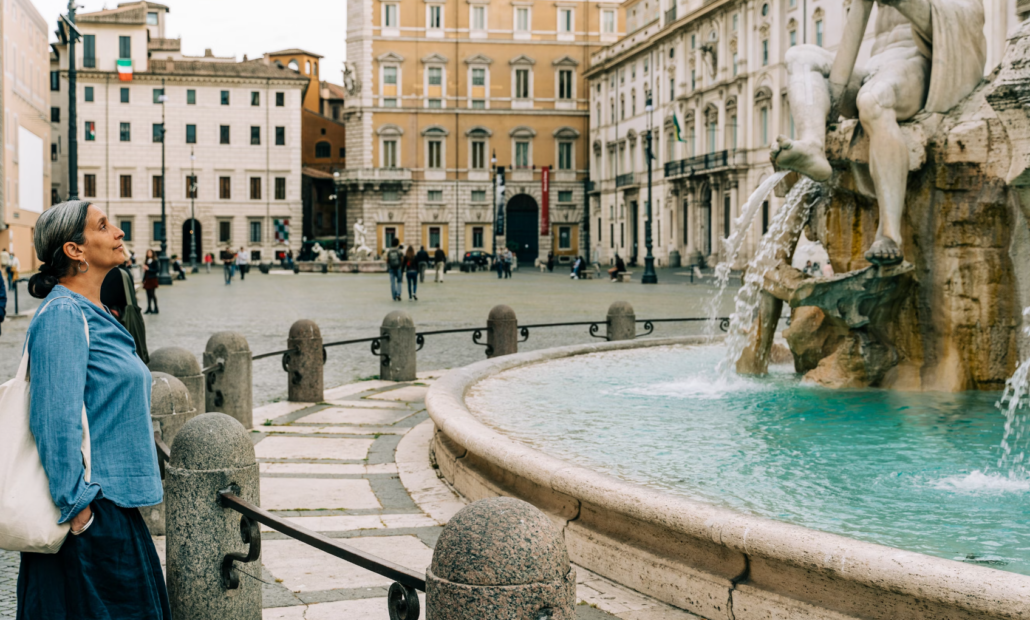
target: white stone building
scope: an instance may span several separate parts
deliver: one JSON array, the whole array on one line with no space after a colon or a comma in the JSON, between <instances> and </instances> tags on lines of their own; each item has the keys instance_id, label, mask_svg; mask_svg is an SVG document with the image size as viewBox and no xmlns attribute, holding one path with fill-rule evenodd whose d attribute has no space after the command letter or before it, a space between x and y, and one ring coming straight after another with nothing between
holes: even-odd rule
<instances>
[{"instance_id":1,"label":"white stone building","mask_svg":"<svg viewBox=\"0 0 1030 620\"><path fill-rule=\"evenodd\" d=\"M653 127L653 251L659 265L720 261L721 242L753 190L773 171L768 148L777 135L794 134L786 97L785 53L791 46L806 43L835 50L852 0L660 0L636 0L626 4L627 35L593 55L586 75L590 92L590 177L594 182L590 200L592 239L606 263L618 253L628 261L643 262L647 191L646 134ZM1007 36L1019 23L1016 0L986 0L987 74L1000 62ZM749 259L782 200L772 194L753 222L740 256ZM859 62L867 59L873 38L867 35ZM647 91L653 92L654 113L645 112ZM682 141L676 138L674 116L680 124Z\"/></svg>"},{"instance_id":2,"label":"white stone building","mask_svg":"<svg viewBox=\"0 0 1030 620\"><path fill-rule=\"evenodd\" d=\"M161 191L164 184L168 229L168 254L190 259L190 229L197 231L197 257L229 247L248 249L254 261L270 261L290 247L296 254L301 242L301 109L308 78L260 59L242 62L210 56L196 58L182 57L177 40L164 38L164 16L169 8L152 2L132 2L113 9L79 15L76 22L84 40L76 43L77 81L78 197L95 202L126 234L126 245L141 257L147 248L158 248L161 240ZM54 123L53 189L60 200L68 198L68 45L57 43L52 58L52 105L60 108L60 123ZM132 61L132 81L120 81L115 63L120 59ZM163 181L160 134L163 113L166 130ZM195 195L189 194L190 176L196 179ZM279 233L289 230L288 241Z\"/></svg>"}]
</instances>

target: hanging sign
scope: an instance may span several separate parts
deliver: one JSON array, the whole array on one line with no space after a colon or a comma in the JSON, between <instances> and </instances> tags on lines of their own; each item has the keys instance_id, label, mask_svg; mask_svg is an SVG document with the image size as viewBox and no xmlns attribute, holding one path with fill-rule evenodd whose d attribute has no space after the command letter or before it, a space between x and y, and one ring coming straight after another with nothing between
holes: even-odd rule
<instances>
[{"instance_id":1,"label":"hanging sign","mask_svg":"<svg viewBox=\"0 0 1030 620\"><path fill-rule=\"evenodd\" d=\"M549 166L543 166L541 176L542 189L541 212L541 236L548 236L550 233L549 210Z\"/></svg>"}]
</instances>

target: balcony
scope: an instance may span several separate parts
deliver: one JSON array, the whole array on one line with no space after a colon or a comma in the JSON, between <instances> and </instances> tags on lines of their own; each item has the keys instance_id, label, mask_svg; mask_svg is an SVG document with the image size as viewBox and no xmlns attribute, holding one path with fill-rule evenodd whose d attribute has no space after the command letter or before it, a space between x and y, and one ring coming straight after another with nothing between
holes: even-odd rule
<instances>
[{"instance_id":1,"label":"balcony","mask_svg":"<svg viewBox=\"0 0 1030 620\"><path fill-rule=\"evenodd\" d=\"M669 9L665 11L665 25L667 26L676 21L677 17L677 8L675 4Z\"/></svg>"},{"instance_id":2,"label":"balcony","mask_svg":"<svg viewBox=\"0 0 1030 620\"><path fill-rule=\"evenodd\" d=\"M377 191L383 186L397 186L403 191L407 191L410 187L412 179L412 171L407 168L363 168L361 169L345 169L340 171L339 183L347 186L354 191L363 191L368 190Z\"/></svg>"},{"instance_id":3,"label":"balcony","mask_svg":"<svg viewBox=\"0 0 1030 620\"><path fill-rule=\"evenodd\" d=\"M665 177L670 178L682 176L692 176L700 172L726 167L730 165L730 151L725 150L694 157L665 163Z\"/></svg>"},{"instance_id":4,"label":"balcony","mask_svg":"<svg viewBox=\"0 0 1030 620\"><path fill-rule=\"evenodd\" d=\"M587 180L589 181L585 181L585 191L588 193L592 193L600 190L594 181Z\"/></svg>"},{"instance_id":5,"label":"balcony","mask_svg":"<svg viewBox=\"0 0 1030 620\"><path fill-rule=\"evenodd\" d=\"M615 183L617 188L629 186L634 186L637 184L635 178L635 173L631 172L630 173L626 173L616 176Z\"/></svg>"}]
</instances>

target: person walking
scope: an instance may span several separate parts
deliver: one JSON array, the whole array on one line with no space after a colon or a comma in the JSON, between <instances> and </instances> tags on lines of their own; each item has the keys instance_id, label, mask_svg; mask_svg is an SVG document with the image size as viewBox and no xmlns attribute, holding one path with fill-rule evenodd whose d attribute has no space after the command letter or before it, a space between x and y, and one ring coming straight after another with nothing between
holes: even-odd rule
<instances>
[{"instance_id":1,"label":"person walking","mask_svg":"<svg viewBox=\"0 0 1030 620\"><path fill-rule=\"evenodd\" d=\"M553 272L554 264L554 256L553 252L548 252L547 259L546 263L548 272Z\"/></svg>"},{"instance_id":2,"label":"person walking","mask_svg":"<svg viewBox=\"0 0 1030 620\"><path fill-rule=\"evenodd\" d=\"M419 272L419 264L416 252L414 250L413 246L409 246L404 256L404 268L407 278L409 300L417 301L417 291Z\"/></svg>"},{"instance_id":3,"label":"person walking","mask_svg":"<svg viewBox=\"0 0 1030 620\"><path fill-rule=\"evenodd\" d=\"M9 280L9 275L10 255L9 251L5 248L0 249L0 279L7 277Z\"/></svg>"},{"instance_id":4,"label":"person walking","mask_svg":"<svg viewBox=\"0 0 1030 620\"><path fill-rule=\"evenodd\" d=\"M509 279L512 274L512 265L513 255L510 249L505 248L503 255L502 263L503 269L504 278Z\"/></svg>"},{"instance_id":5,"label":"person walking","mask_svg":"<svg viewBox=\"0 0 1030 620\"><path fill-rule=\"evenodd\" d=\"M391 291L393 301L401 301L402 280L403 280L402 272L404 257L401 251L400 246L399 239L393 238L391 247L387 250L385 257L390 277Z\"/></svg>"},{"instance_id":6,"label":"person walking","mask_svg":"<svg viewBox=\"0 0 1030 620\"><path fill-rule=\"evenodd\" d=\"M223 265L225 280L225 285L231 285L235 267L235 254L229 246L226 249L221 251L221 258Z\"/></svg>"},{"instance_id":7,"label":"person walking","mask_svg":"<svg viewBox=\"0 0 1030 620\"><path fill-rule=\"evenodd\" d=\"M148 307L144 314L158 314L159 312L156 291L159 285L158 277L159 271L159 263L154 250L148 249L145 256L143 280L143 287L146 292L147 297Z\"/></svg>"},{"instance_id":8,"label":"person walking","mask_svg":"<svg viewBox=\"0 0 1030 620\"><path fill-rule=\"evenodd\" d=\"M15 282L20 278L20 261L13 251L10 254L10 258L8 268L8 286L13 287Z\"/></svg>"},{"instance_id":9,"label":"person walking","mask_svg":"<svg viewBox=\"0 0 1030 620\"><path fill-rule=\"evenodd\" d=\"M245 278L246 273L249 271L249 257L242 246L236 256L236 266L239 272L241 283Z\"/></svg>"},{"instance_id":10,"label":"person walking","mask_svg":"<svg viewBox=\"0 0 1030 620\"><path fill-rule=\"evenodd\" d=\"M134 339L101 304L101 286L108 273L123 261L122 230L109 222L101 210L83 201L60 203L43 212L36 224L33 243L42 266L29 282L30 295L44 300L28 328L25 349L29 356L32 395L28 419L54 503L59 511L59 524L70 524L70 533L56 554L22 553L17 584L17 619L24 620L80 618L171 620L166 584L153 540L138 508L161 503L163 495L150 415L151 373L135 353ZM92 464L88 478L80 448L86 429L88 425Z\"/></svg>"},{"instance_id":11,"label":"person walking","mask_svg":"<svg viewBox=\"0 0 1030 620\"><path fill-rule=\"evenodd\" d=\"M437 245L434 255L435 279L435 283L443 283L446 264L447 260L446 253L442 250L441 246Z\"/></svg>"},{"instance_id":12,"label":"person walking","mask_svg":"<svg viewBox=\"0 0 1030 620\"><path fill-rule=\"evenodd\" d=\"M420 283L424 283L425 274L431 261L428 253L422 245L417 253L416 258L418 265L419 279Z\"/></svg>"},{"instance_id":13,"label":"person walking","mask_svg":"<svg viewBox=\"0 0 1030 620\"><path fill-rule=\"evenodd\" d=\"M213 255L209 252L204 255L203 260L204 265L206 270L206 273L210 274L211 270L211 266L213 262Z\"/></svg>"}]
</instances>

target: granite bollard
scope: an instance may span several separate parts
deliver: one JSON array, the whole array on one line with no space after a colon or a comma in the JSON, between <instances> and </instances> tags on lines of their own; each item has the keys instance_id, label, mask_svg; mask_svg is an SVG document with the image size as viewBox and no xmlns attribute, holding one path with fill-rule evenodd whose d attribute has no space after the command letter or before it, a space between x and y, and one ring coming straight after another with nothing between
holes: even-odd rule
<instances>
[{"instance_id":1,"label":"granite bollard","mask_svg":"<svg viewBox=\"0 0 1030 620\"><path fill-rule=\"evenodd\" d=\"M154 430L165 445L170 445L181 428L198 413L191 395L187 388L177 377L161 372L152 372L151 415ZM164 535L166 530L165 506L163 502L153 506L143 507L139 509L150 530L151 534L157 536Z\"/></svg>"},{"instance_id":2,"label":"granite bollard","mask_svg":"<svg viewBox=\"0 0 1030 620\"><path fill-rule=\"evenodd\" d=\"M288 372L288 401L293 402L310 402L317 403L323 401L324 389L324 371L325 351L319 327L315 322L308 320L298 320L291 326L287 347L293 351L287 354L284 366Z\"/></svg>"},{"instance_id":3,"label":"granite bollard","mask_svg":"<svg viewBox=\"0 0 1030 620\"><path fill-rule=\"evenodd\" d=\"M516 314L513 309L506 305L497 305L490 310L487 323L488 330L487 341L487 357L491 358L506 355L517 353L518 349L518 326Z\"/></svg>"},{"instance_id":4,"label":"granite bollard","mask_svg":"<svg viewBox=\"0 0 1030 620\"><path fill-rule=\"evenodd\" d=\"M244 500L259 505L259 474L252 442L245 428L233 418L222 413L212 412L197 416L184 425L171 445L171 458L166 470L167 536L166 540L167 584L173 620L260 620L262 615L262 582L241 573L237 589L227 589L222 577L222 564L227 553L247 553L249 546L241 541L241 514L220 505L218 495L219 490L231 489ZM260 558L243 566L248 573L260 575ZM261 544L259 538L251 544Z\"/></svg>"},{"instance_id":5,"label":"granite bollard","mask_svg":"<svg viewBox=\"0 0 1030 620\"><path fill-rule=\"evenodd\" d=\"M150 360L148 366L152 373L165 373L175 377L184 384L189 391L191 403L196 409L198 413L204 413L206 409L206 403L204 378L200 364L196 357L189 350L179 347L164 347L150 353Z\"/></svg>"},{"instance_id":6,"label":"granite bollard","mask_svg":"<svg viewBox=\"0 0 1030 620\"><path fill-rule=\"evenodd\" d=\"M486 618L501 620L574 620L576 579L562 536L547 516L530 504L516 498L499 497L478 501L462 509L445 526L437 542L431 565L426 574L427 585L426 594L427 620L479 620Z\"/></svg>"},{"instance_id":7,"label":"granite bollard","mask_svg":"<svg viewBox=\"0 0 1030 620\"><path fill-rule=\"evenodd\" d=\"M204 368L213 366L221 362L221 367L210 372L206 378L206 411L220 411L238 420L246 429L253 428L253 406L252 355L246 338L241 334L234 332L218 332L211 336L207 343L203 358Z\"/></svg>"},{"instance_id":8,"label":"granite bollard","mask_svg":"<svg viewBox=\"0 0 1030 620\"><path fill-rule=\"evenodd\" d=\"M622 301L612 302L609 308L607 315L607 341L615 341L634 340L636 333L636 322L634 309L630 303Z\"/></svg>"},{"instance_id":9,"label":"granite bollard","mask_svg":"<svg viewBox=\"0 0 1030 620\"><path fill-rule=\"evenodd\" d=\"M407 313L400 311L393 311L384 318L381 328L380 379L390 381L412 381L416 379L416 353L417 347L415 326L412 319Z\"/></svg>"}]
</instances>

